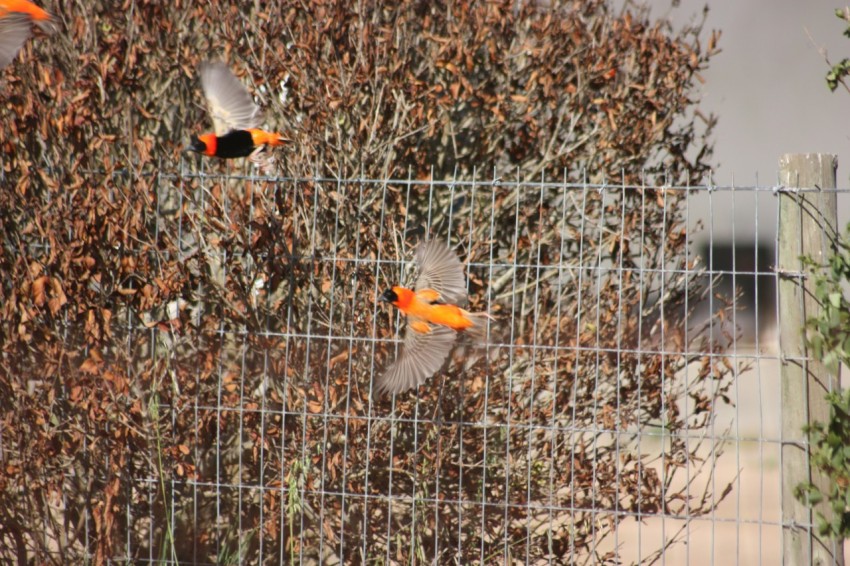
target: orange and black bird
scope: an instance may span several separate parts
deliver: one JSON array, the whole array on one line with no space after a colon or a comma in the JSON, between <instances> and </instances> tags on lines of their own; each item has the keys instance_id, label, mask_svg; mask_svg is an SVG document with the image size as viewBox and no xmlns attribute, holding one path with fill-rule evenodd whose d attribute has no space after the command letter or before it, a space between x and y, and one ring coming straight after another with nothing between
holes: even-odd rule
<instances>
[{"instance_id":1,"label":"orange and black bird","mask_svg":"<svg viewBox=\"0 0 850 566\"><path fill-rule=\"evenodd\" d=\"M0 0L0 68L7 66L14 58L26 40L31 36L33 24L37 25L47 33L55 32L55 23L53 17L48 12L26 0Z\"/></svg>"},{"instance_id":2,"label":"orange and black bird","mask_svg":"<svg viewBox=\"0 0 850 566\"><path fill-rule=\"evenodd\" d=\"M267 131L259 128L262 117L260 109L253 101L248 91L224 63L219 61L203 62L200 67L201 82L214 127L214 132L191 137L190 145L186 150L220 158L257 157L266 146L280 146L289 140L277 133Z\"/></svg>"},{"instance_id":3,"label":"orange and black bird","mask_svg":"<svg viewBox=\"0 0 850 566\"><path fill-rule=\"evenodd\" d=\"M376 388L378 392L399 393L420 385L440 369L452 350L459 332L471 334L474 339L480 341L485 336L487 320L492 318L488 314L470 312L458 306L467 303L467 294L463 267L455 253L438 239L420 243L417 248L415 258L419 273L412 290L404 287L394 286L383 293L380 299L393 305L406 315L407 322L401 354L379 379Z\"/></svg>"}]
</instances>

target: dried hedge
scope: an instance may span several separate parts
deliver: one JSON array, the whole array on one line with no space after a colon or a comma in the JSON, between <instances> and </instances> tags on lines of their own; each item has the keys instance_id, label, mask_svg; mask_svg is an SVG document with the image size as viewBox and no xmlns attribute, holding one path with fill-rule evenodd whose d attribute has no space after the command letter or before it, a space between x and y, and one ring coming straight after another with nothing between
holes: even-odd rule
<instances>
[{"instance_id":1,"label":"dried hedge","mask_svg":"<svg viewBox=\"0 0 850 566\"><path fill-rule=\"evenodd\" d=\"M710 333L681 323L710 286L688 254L681 191L640 187L655 170L669 183L696 182L708 168L711 120L696 111L693 88L715 47L700 45L700 27L676 32L638 10L616 13L602 0L516 8L516 2L208 2L126 0L123 4L69 0L46 5L62 19L62 33L31 41L4 74L0 103L0 269L0 450L0 560L45 563L166 560L194 563L285 561L340 563L432 561L468 563L567 557L579 562L618 562L618 550L606 542L622 521L636 514L694 517L711 512L721 495L680 481L702 469L699 449L686 433L705 428L729 381L731 365L722 355L722 308ZM400 261L425 233L450 239L469 261L471 302L499 318L487 354L454 363L416 394L380 400L370 397L371 380L390 356L398 321L374 303L377 290L404 277ZM196 75L199 61L213 56L228 60L265 107L269 124L295 140L278 154L276 178L257 178L246 164L180 159L188 134L208 128ZM659 426L667 442L654 457L643 449L636 431ZM529 184L552 179L571 182L616 180L603 190ZM430 185L426 180L478 181Z\"/></svg>"}]
</instances>

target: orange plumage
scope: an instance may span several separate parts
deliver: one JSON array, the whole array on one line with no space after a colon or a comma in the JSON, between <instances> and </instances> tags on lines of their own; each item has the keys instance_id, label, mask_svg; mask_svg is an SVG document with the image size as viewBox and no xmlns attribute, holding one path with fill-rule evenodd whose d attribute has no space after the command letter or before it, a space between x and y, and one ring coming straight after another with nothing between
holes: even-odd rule
<instances>
[{"instance_id":1,"label":"orange plumage","mask_svg":"<svg viewBox=\"0 0 850 566\"><path fill-rule=\"evenodd\" d=\"M418 292L405 288L394 286L392 290L398 298L392 304L397 307L406 315L430 323L446 326L456 331L460 331L469 328L475 324L471 317L471 313L455 305L434 303L432 301L439 300L439 293L429 289L422 290ZM427 333L428 329L419 331Z\"/></svg>"},{"instance_id":2,"label":"orange plumage","mask_svg":"<svg viewBox=\"0 0 850 566\"><path fill-rule=\"evenodd\" d=\"M459 306L467 300L465 279L462 266L456 255L441 241L429 241L417 247L416 258L420 273L412 290L401 286L394 286L382 294L381 300L391 303L407 316L407 324L402 351L398 358L378 379L377 392L399 393L421 384L441 368L453 348L458 332L471 333L476 341L482 339L486 332L486 323L490 316L485 313L473 313Z\"/></svg>"},{"instance_id":3,"label":"orange plumage","mask_svg":"<svg viewBox=\"0 0 850 566\"><path fill-rule=\"evenodd\" d=\"M1 18L12 12L17 13L26 14L36 21L46 21L51 19L51 15L41 8L26 0L0 0L0 18Z\"/></svg>"},{"instance_id":4,"label":"orange plumage","mask_svg":"<svg viewBox=\"0 0 850 566\"><path fill-rule=\"evenodd\" d=\"M23 44L31 36L33 23L37 25L47 33L53 33L55 24L53 18L47 11L26 0L0 0L0 68L4 67L12 61Z\"/></svg>"},{"instance_id":5,"label":"orange plumage","mask_svg":"<svg viewBox=\"0 0 850 566\"><path fill-rule=\"evenodd\" d=\"M192 136L188 150L212 157L229 158L248 157L259 162L260 154L266 146L279 146L289 141L280 134L258 128L263 116L247 90L223 62L203 62L200 68L201 81L208 108L213 121L214 133L207 133L197 136Z\"/></svg>"}]
</instances>

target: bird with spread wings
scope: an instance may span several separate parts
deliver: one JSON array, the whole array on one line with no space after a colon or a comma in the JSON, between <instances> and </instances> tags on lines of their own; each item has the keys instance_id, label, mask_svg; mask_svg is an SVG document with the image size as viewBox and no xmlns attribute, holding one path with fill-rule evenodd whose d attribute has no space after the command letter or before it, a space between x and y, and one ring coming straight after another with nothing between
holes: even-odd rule
<instances>
[{"instance_id":1,"label":"bird with spread wings","mask_svg":"<svg viewBox=\"0 0 850 566\"><path fill-rule=\"evenodd\" d=\"M444 243L436 239L419 244L414 258L419 272L412 289L399 286L394 286L383 293L380 299L393 305L406 315L407 323L400 355L378 379L377 392L399 393L420 385L440 369L451 352L459 332L467 333L480 340L486 334L486 322L491 318L488 314L480 312L473 313L464 309L468 298L463 267L456 254Z\"/></svg>"},{"instance_id":2,"label":"bird with spread wings","mask_svg":"<svg viewBox=\"0 0 850 566\"><path fill-rule=\"evenodd\" d=\"M201 82L210 115L213 121L214 132L192 137L187 150L210 156L225 158L249 157L253 160L259 162L259 156L266 146L278 146L290 141L280 134L261 129L262 115L260 108L256 105L247 89L224 63L219 61L203 62L200 68Z\"/></svg>"}]
</instances>

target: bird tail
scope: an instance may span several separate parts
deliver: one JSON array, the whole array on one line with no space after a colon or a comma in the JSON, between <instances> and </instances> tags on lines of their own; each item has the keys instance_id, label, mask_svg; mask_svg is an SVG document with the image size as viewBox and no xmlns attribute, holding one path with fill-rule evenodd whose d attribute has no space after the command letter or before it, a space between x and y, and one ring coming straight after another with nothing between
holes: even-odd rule
<instances>
[{"instance_id":1,"label":"bird tail","mask_svg":"<svg viewBox=\"0 0 850 566\"><path fill-rule=\"evenodd\" d=\"M57 32L59 28L58 20L54 16L48 15L48 17L44 19L33 19L34 23L47 35L51 35Z\"/></svg>"},{"instance_id":2,"label":"bird tail","mask_svg":"<svg viewBox=\"0 0 850 566\"><path fill-rule=\"evenodd\" d=\"M36 25L45 33L49 35L58 31L58 22L57 18L45 10L31 3L25 3L23 6L23 12L27 14Z\"/></svg>"},{"instance_id":3,"label":"bird tail","mask_svg":"<svg viewBox=\"0 0 850 566\"><path fill-rule=\"evenodd\" d=\"M485 345L489 342L488 338L492 331L492 326L491 321L495 321L494 317L484 312L474 312L463 311L465 316L474 323L472 326L466 329L464 333L467 341L476 346L481 346Z\"/></svg>"},{"instance_id":4,"label":"bird tail","mask_svg":"<svg viewBox=\"0 0 850 566\"><path fill-rule=\"evenodd\" d=\"M290 142L291 140L282 135L278 133L273 133L269 135L268 145L274 146L278 146L283 145Z\"/></svg>"},{"instance_id":5,"label":"bird tail","mask_svg":"<svg viewBox=\"0 0 850 566\"><path fill-rule=\"evenodd\" d=\"M460 333L454 353L454 360L466 370L471 368L483 357L488 358L498 353L498 344L501 340L498 336L499 330L494 317L486 313L480 312L472 313L464 311L465 316L472 321L473 325Z\"/></svg>"}]
</instances>

